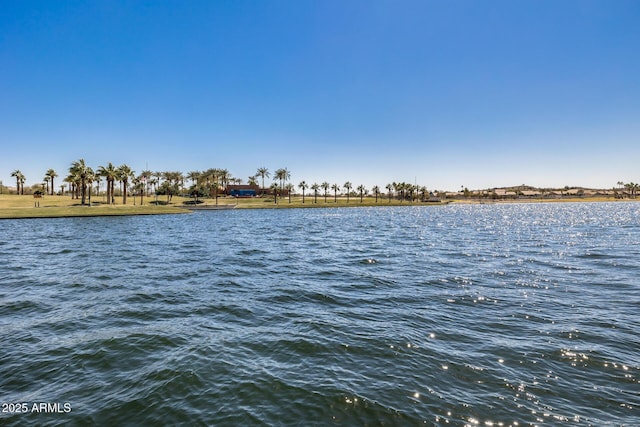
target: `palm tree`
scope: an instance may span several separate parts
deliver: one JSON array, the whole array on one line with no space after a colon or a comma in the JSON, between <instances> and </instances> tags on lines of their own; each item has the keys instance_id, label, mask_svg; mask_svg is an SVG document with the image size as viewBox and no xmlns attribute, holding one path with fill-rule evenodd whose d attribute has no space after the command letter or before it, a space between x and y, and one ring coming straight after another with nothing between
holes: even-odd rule
<instances>
[{"instance_id":1,"label":"palm tree","mask_svg":"<svg viewBox=\"0 0 640 427\"><path fill-rule=\"evenodd\" d=\"M199 179L201 175L201 172L199 171L191 171L186 174L187 179L191 180L192 184L193 185L197 185Z\"/></svg>"},{"instance_id":2,"label":"palm tree","mask_svg":"<svg viewBox=\"0 0 640 427\"><path fill-rule=\"evenodd\" d=\"M124 164L119 166L117 170L118 170L117 178L121 183L123 187L123 205L126 205L127 192L127 188L129 179L134 177L134 172L128 165Z\"/></svg>"},{"instance_id":3,"label":"palm tree","mask_svg":"<svg viewBox=\"0 0 640 427\"><path fill-rule=\"evenodd\" d=\"M46 186L46 193L44 194L49 194L49 187L50 177L45 175L46 176L42 179L44 180L43 186L43 188L45 184ZM44 191L44 188L43 189Z\"/></svg>"},{"instance_id":4,"label":"palm tree","mask_svg":"<svg viewBox=\"0 0 640 427\"><path fill-rule=\"evenodd\" d=\"M321 186L323 188L324 192L324 199L325 205L327 202L327 192L330 187L330 184L326 181L322 183Z\"/></svg>"},{"instance_id":5,"label":"palm tree","mask_svg":"<svg viewBox=\"0 0 640 427\"><path fill-rule=\"evenodd\" d=\"M277 200L278 194L277 194L279 187L277 182L273 182L271 186L270 187L274 195L274 203L277 204Z\"/></svg>"},{"instance_id":6,"label":"palm tree","mask_svg":"<svg viewBox=\"0 0 640 427\"><path fill-rule=\"evenodd\" d=\"M179 181L180 190L183 194L185 190L185 176L182 172L178 171L176 172L175 173L176 183L178 183Z\"/></svg>"},{"instance_id":7,"label":"palm tree","mask_svg":"<svg viewBox=\"0 0 640 427\"><path fill-rule=\"evenodd\" d=\"M222 187L226 190L226 188L231 178L231 176L230 172L226 169L218 169L217 171L217 175L220 180L220 183Z\"/></svg>"},{"instance_id":8,"label":"palm tree","mask_svg":"<svg viewBox=\"0 0 640 427\"><path fill-rule=\"evenodd\" d=\"M422 186L421 188L420 186L421 200L423 202L425 202L427 198L428 193L429 194L428 190L426 186Z\"/></svg>"},{"instance_id":9,"label":"palm tree","mask_svg":"<svg viewBox=\"0 0 640 427\"><path fill-rule=\"evenodd\" d=\"M270 176L270 174L267 168L265 167L261 167L259 168L258 168L256 176L260 176L262 180L262 185L263 195L264 193L264 181L265 177L269 178Z\"/></svg>"},{"instance_id":10,"label":"palm tree","mask_svg":"<svg viewBox=\"0 0 640 427\"><path fill-rule=\"evenodd\" d=\"M625 182L619 181L617 183L618 188L617 191L615 187L613 188L615 197L618 198L618 197L622 198L623 197L623 193L624 183ZM618 189L619 190L621 194L619 197L618 193Z\"/></svg>"},{"instance_id":11,"label":"palm tree","mask_svg":"<svg viewBox=\"0 0 640 427\"><path fill-rule=\"evenodd\" d=\"M402 203L404 199L404 192L405 184L403 183L396 183L394 182L393 184L395 192L398 193L399 193L401 202Z\"/></svg>"},{"instance_id":12,"label":"palm tree","mask_svg":"<svg viewBox=\"0 0 640 427\"><path fill-rule=\"evenodd\" d=\"M378 203L378 197L380 193L380 189L377 185L373 187L372 190L374 192L375 196L375 203Z\"/></svg>"},{"instance_id":13,"label":"palm tree","mask_svg":"<svg viewBox=\"0 0 640 427\"><path fill-rule=\"evenodd\" d=\"M284 190L284 183L291 177L290 172L286 168L282 168L277 170L276 169L275 176L280 182L280 188Z\"/></svg>"},{"instance_id":14,"label":"palm tree","mask_svg":"<svg viewBox=\"0 0 640 427\"><path fill-rule=\"evenodd\" d=\"M93 179L93 170L87 166L84 159L80 159L73 162L69 170L70 176L74 178L78 189L79 186L81 194L81 204L85 205L87 190L87 182L91 182Z\"/></svg>"},{"instance_id":15,"label":"palm tree","mask_svg":"<svg viewBox=\"0 0 640 427\"><path fill-rule=\"evenodd\" d=\"M106 193L107 200L107 204L114 204L114 183L118 176L118 169L110 162L105 166L99 166L98 170L98 174L106 179L107 184Z\"/></svg>"},{"instance_id":16,"label":"palm tree","mask_svg":"<svg viewBox=\"0 0 640 427\"><path fill-rule=\"evenodd\" d=\"M161 183L161 179L164 177L163 172L159 171L156 171L152 173L152 175L154 178L155 185L155 189L153 190L157 191Z\"/></svg>"},{"instance_id":17,"label":"palm tree","mask_svg":"<svg viewBox=\"0 0 640 427\"><path fill-rule=\"evenodd\" d=\"M146 185L147 177L146 172L148 171L143 171L136 179L134 182L134 188L139 192L140 196L140 205L143 205L143 200L144 194L146 190ZM134 205L135 203L135 197L134 199Z\"/></svg>"},{"instance_id":18,"label":"palm tree","mask_svg":"<svg viewBox=\"0 0 640 427\"><path fill-rule=\"evenodd\" d=\"M346 189L347 195L347 204L349 203L350 191L352 187L352 183L348 181L342 186Z\"/></svg>"},{"instance_id":19,"label":"palm tree","mask_svg":"<svg viewBox=\"0 0 640 427\"><path fill-rule=\"evenodd\" d=\"M394 186L393 184L388 184L384 187L387 189L388 199L389 203L391 202L392 194L392 193Z\"/></svg>"},{"instance_id":20,"label":"palm tree","mask_svg":"<svg viewBox=\"0 0 640 427\"><path fill-rule=\"evenodd\" d=\"M93 178L93 182L97 182L95 195L98 196L99 196L100 191L101 179L102 178L99 174L95 173L94 172Z\"/></svg>"},{"instance_id":21,"label":"palm tree","mask_svg":"<svg viewBox=\"0 0 640 427\"><path fill-rule=\"evenodd\" d=\"M75 176L70 173L70 174L65 177L64 182L67 182L69 185L69 191L71 195L71 199L73 200L73 199L77 198L77 189L76 180Z\"/></svg>"},{"instance_id":22,"label":"palm tree","mask_svg":"<svg viewBox=\"0 0 640 427\"><path fill-rule=\"evenodd\" d=\"M248 185L255 186L257 185L256 176L249 176L248 179Z\"/></svg>"},{"instance_id":23,"label":"palm tree","mask_svg":"<svg viewBox=\"0 0 640 427\"><path fill-rule=\"evenodd\" d=\"M198 180L206 187L207 191L206 196L211 197L213 188L212 183L217 181L218 173L217 169L210 168L200 173Z\"/></svg>"},{"instance_id":24,"label":"palm tree","mask_svg":"<svg viewBox=\"0 0 640 427\"><path fill-rule=\"evenodd\" d=\"M161 188L167 196L168 203L172 198L173 195L178 193L181 191L181 187L184 182L184 177L182 173L178 171L168 171L163 173L165 181Z\"/></svg>"},{"instance_id":25,"label":"palm tree","mask_svg":"<svg viewBox=\"0 0 640 427\"><path fill-rule=\"evenodd\" d=\"M416 188L416 186L411 184L406 184L406 188L409 195L409 201L412 202L414 201L414 195Z\"/></svg>"},{"instance_id":26,"label":"palm tree","mask_svg":"<svg viewBox=\"0 0 640 427\"><path fill-rule=\"evenodd\" d=\"M87 190L88 200L88 206L91 206L91 195L92 185L95 180L95 174L94 170L90 167L88 167L87 170L86 180L86 184L88 188Z\"/></svg>"},{"instance_id":27,"label":"palm tree","mask_svg":"<svg viewBox=\"0 0 640 427\"><path fill-rule=\"evenodd\" d=\"M307 181L301 181L298 186L302 191L302 202L304 205L305 201L305 191L308 187L308 184L305 182Z\"/></svg>"},{"instance_id":28,"label":"palm tree","mask_svg":"<svg viewBox=\"0 0 640 427\"><path fill-rule=\"evenodd\" d=\"M16 178L16 194L24 194L24 188L25 177L23 173L19 170L16 170L11 173L11 176Z\"/></svg>"},{"instance_id":29,"label":"palm tree","mask_svg":"<svg viewBox=\"0 0 640 427\"><path fill-rule=\"evenodd\" d=\"M295 187L292 183L287 183L285 186L286 191L287 189L288 197L288 202L291 203L291 195Z\"/></svg>"},{"instance_id":30,"label":"palm tree","mask_svg":"<svg viewBox=\"0 0 640 427\"><path fill-rule=\"evenodd\" d=\"M54 193L54 178L57 177L58 177L58 175L54 169L48 169L45 175L45 176L50 178L51 186L51 195L55 194Z\"/></svg>"},{"instance_id":31,"label":"palm tree","mask_svg":"<svg viewBox=\"0 0 640 427\"><path fill-rule=\"evenodd\" d=\"M149 186L151 185L153 174L153 172L149 170L143 170L139 176L143 184L144 190L148 196L150 192L149 190Z\"/></svg>"},{"instance_id":32,"label":"palm tree","mask_svg":"<svg viewBox=\"0 0 640 427\"><path fill-rule=\"evenodd\" d=\"M334 192L334 203L337 203L337 192L338 192L340 188L338 184L333 184L331 187L331 188Z\"/></svg>"},{"instance_id":33,"label":"palm tree","mask_svg":"<svg viewBox=\"0 0 640 427\"><path fill-rule=\"evenodd\" d=\"M357 188L358 192L359 190L361 205L363 202L363 196L366 191L365 187L363 185L359 185Z\"/></svg>"},{"instance_id":34,"label":"palm tree","mask_svg":"<svg viewBox=\"0 0 640 427\"><path fill-rule=\"evenodd\" d=\"M311 187L314 191L314 204L317 204L317 194L320 187L317 183L314 183Z\"/></svg>"},{"instance_id":35,"label":"palm tree","mask_svg":"<svg viewBox=\"0 0 640 427\"><path fill-rule=\"evenodd\" d=\"M140 199L140 205L143 205L145 193L147 192L147 186L148 186L146 178L142 173L139 177L140 181L139 187Z\"/></svg>"}]
</instances>

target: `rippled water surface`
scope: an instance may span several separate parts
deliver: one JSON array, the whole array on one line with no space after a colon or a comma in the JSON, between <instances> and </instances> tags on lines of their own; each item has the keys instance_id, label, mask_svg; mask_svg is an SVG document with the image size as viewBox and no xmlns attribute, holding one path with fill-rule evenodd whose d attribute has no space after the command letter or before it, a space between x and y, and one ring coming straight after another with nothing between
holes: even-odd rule
<instances>
[{"instance_id":1,"label":"rippled water surface","mask_svg":"<svg viewBox=\"0 0 640 427\"><path fill-rule=\"evenodd\" d=\"M197 212L190 215L20 220L0 220L0 379L1 425L470 425L499 426L560 425L640 425L640 203L550 204ZM51 403L47 410L34 411L32 404ZM20 403L27 403L27 413L15 413Z\"/></svg>"}]
</instances>

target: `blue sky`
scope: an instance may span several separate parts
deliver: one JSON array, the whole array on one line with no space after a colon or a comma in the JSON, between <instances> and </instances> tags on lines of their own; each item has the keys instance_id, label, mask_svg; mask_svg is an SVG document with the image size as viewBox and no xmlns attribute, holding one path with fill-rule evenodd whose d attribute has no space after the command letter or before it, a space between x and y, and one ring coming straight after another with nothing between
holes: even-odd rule
<instances>
[{"instance_id":1,"label":"blue sky","mask_svg":"<svg viewBox=\"0 0 640 427\"><path fill-rule=\"evenodd\" d=\"M10 174L18 168L27 176L27 185L39 183L49 167L64 176L71 162L82 157L95 168L108 162L129 164L133 169L192 171L218 167L246 180L259 167L290 169L293 181L386 185L393 181L415 182L433 189L483 188L512 185L613 187L619 180L640 182L640 2L620 0L412 1L291 0L287 1L52 1L6 0L0 3L0 179L6 185L16 185Z\"/></svg>"}]
</instances>

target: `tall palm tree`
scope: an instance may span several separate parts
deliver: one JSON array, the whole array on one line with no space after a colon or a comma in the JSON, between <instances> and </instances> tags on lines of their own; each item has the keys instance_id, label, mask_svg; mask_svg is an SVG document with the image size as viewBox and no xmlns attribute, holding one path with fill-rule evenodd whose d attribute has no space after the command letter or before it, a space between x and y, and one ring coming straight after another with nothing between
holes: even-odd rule
<instances>
[{"instance_id":1,"label":"tall palm tree","mask_svg":"<svg viewBox=\"0 0 640 427\"><path fill-rule=\"evenodd\" d=\"M213 188L212 183L217 182L218 176L218 169L210 168L200 173L199 180L202 184L207 190L206 195L211 198Z\"/></svg>"},{"instance_id":2,"label":"tall palm tree","mask_svg":"<svg viewBox=\"0 0 640 427\"><path fill-rule=\"evenodd\" d=\"M261 167L257 169L257 174L255 175L261 177L262 181L262 188L264 194L264 181L265 177L269 178L270 176L269 170L265 167Z\"/></svg>"},{"instance_id":3,"label":"tall palm tree","mask_svg":"<svg viewBox=\"0 0 640 427\"><path fill-rule=\"evenodd\" d=\"M93 181L93 170L87 166L84 159L80 159L73 162L69 170L70 175L75 179L76 184L79 189L81 193L81 204L85 206L87 191L87 183Z\"/></svg>"},{"instance_id":4,"label":"tall palm tree","mask_svg":"<svg viewBox=\"0 0 640 427\"><path fill-rule=\"evenodd\" d=\"M275 176L280 182L280 188L284 190L284 183L289 180L291 176L289 171L285 168L281 168L277 170L276 169Z\"/></svg>"},{"instance_id":5,"label":"tall palm tree","mask_svg":"<svg viewBox=\"0 0 640 427\"><path fill-rule=\"evenodd\" d=\"M374 192L375 196L375 203L378 203L378 198L380 193L380 189L377 185L373 187L372 190Z\"/></svg>"},{"instance_id":6,"label":"tall palm tree","mask_svg":"<svg viewBox=\"0 0 640 427\"><path fill-rule=\"evenodd\" d=\"M349 203L350 191L352 187L352 183L348 181L342 186L346 189L347 195L347 204Z\"/></svg>"},{"instance_id":7,"label":"tall palm tree","mask_svg":"<svg viewBox=\"0 0 640 427\"><path fill-rule=\"evenodd\" d=\"M58 177L58 175L54 169L48 169L45 175L46 176L50 178L51 186L51 193L49 194L53 195L54 193L54 178L57 177Z\"/></svg>"},{"instance_id":8,"label":"tall palm tree","mask_svg":"<svg viewBox=\"0 0 640 427\"><path fill-rule=\"evenodd\" d=\"M128 165L124 164L118 167L118 172L117 179L121 182L123 189L123 205L126 205L127 194L127 190L129 179L132 179L134 176L134 172Z\"/></svg>"},{"instance_id":9,"label":"tall palm tree","mask_svg":"<svg viewBox=\"0 0 640 427\"><path fill-rule=\"evenodd\" d=\"M226 169L218 169L217 171L217 175L220 181L220 185L226 190L226 188L231 178L231 176L230 172Z\"/></svg>"},{"instance_id":10,"label":"tall palm tree","mask_svg":"<svg viewBox=\"0 0 640 427\"><path fill-rule=\"evenodd\" d=\"M302 191L302 202L304 205L305 201L305 191L308 187L308 184L305 182L307 181L301 181L298 186Z\"/></svg>"},{"instance_id":11,"label":"tall palm tree","mask_svg":"<svg viewBox=\"0 0 640 427\"><path fill-rule=\"evenodd\" d=\"M330 184L326 181L322 183L321 186L323 188L324 192L324 199L325 205L327 202L327 192L330 187Z\"/></svg>"},{"instance_id":12,"label":"tall palm tree","mask_svg":"<svg viewBox=\"0 0 640 427\"><path fill-rule=\"evenodd\" d=\"M16 170L11 173L11 176L16 178L16 194L24 194L24 188L25 177L23 173L19 170Z\"/></svg>"},{"instance_id":13,"label":"tall palm tree","mask_svg":"<svg viewBox=\"0 0 640 427\"><path fill-rule=\"evenodd\" d=\"M334 203L337 203L337 192L338 192L340 188L338 184L334 183L331 187L331 188L334 192Z\"/></svg>"},{"instance_id":14,"label":"tall palm tree","mask_svg":"<svg viewBox=\"0 0 640 427\"><path fill-rule=\"evenodd\" d=\"M317 183L315 183L311 186L311 190L312 188L314 192L314 204L317 204L317 197L318 191L320 187Z\"/></svg>"},{"instance_id":15,"label":"tall palm tree","mask_svg":"<svg viewBox=\"0 0 640 427\"><path fill-rule=\"evenodd\" d=\"M357 188L358 192L359 190L361 205L363 202L363 198L365 191L366 193L366 189L363 185L359 185Z\"/></svg>"},{"instance_id":16,"label":"tall palm tree","mask_svg":"<svg viewBox=\"0 0 640 427\"><path fill-rule=\"evenodd\" d=\"M105 166L99 166L98 170L98 174L106 179L107 185L106 194L107 200L107 204L115 204L114 193L114 183L117 178L118 180L118 169L110 162Z\"/></svg>"}]
</instances>

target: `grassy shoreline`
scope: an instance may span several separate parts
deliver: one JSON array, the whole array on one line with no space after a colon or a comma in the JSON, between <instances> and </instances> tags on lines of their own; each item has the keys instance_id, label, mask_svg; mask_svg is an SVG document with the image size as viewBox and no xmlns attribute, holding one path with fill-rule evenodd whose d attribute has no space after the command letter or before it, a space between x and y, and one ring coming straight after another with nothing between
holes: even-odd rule
<instances>
[{"instance_id":1,"label":"grassy shoreline","mask_svg":"<svg viewBox=\"0 0 640 427\"><path fill-rule=\"evenodd\" d=\"M157 204L153 198L146 198L142 206L137 198L135 206L133 198L129 198L127 205L122 205L119 199L115 205L104 204L101 197L99 201L93 201L91 206L81 206L78 200L72 199L68 196L46 196L36 200L32 196L0 195L0 219L43 218L111 216L136 215L178 214L189 213L184 204L189 198L174 197L170 204L160 200ZM293 196L290 203L288 198L279 199L277 204L270 198L257 198L237 199L230 197L223 197L218 200L218 206L233 206L239 209L279 209L349 207L418 206L436 206L448 204L480 204L549 203L620 202L629 201L603 197L579 198L494 200L476 199L456 199L443 202L414 202L394 200L390 201L386 198L379 198L377 203L373 197L367 197L361 202L359 197L338 197L336 202L332 196L325 202L323 197L319 197L315 204L312 197L306 197L303 204L301 196ZM216 205L215 201L206 198L200 206L211 207Z\"/></svg>"}]
</instances>

